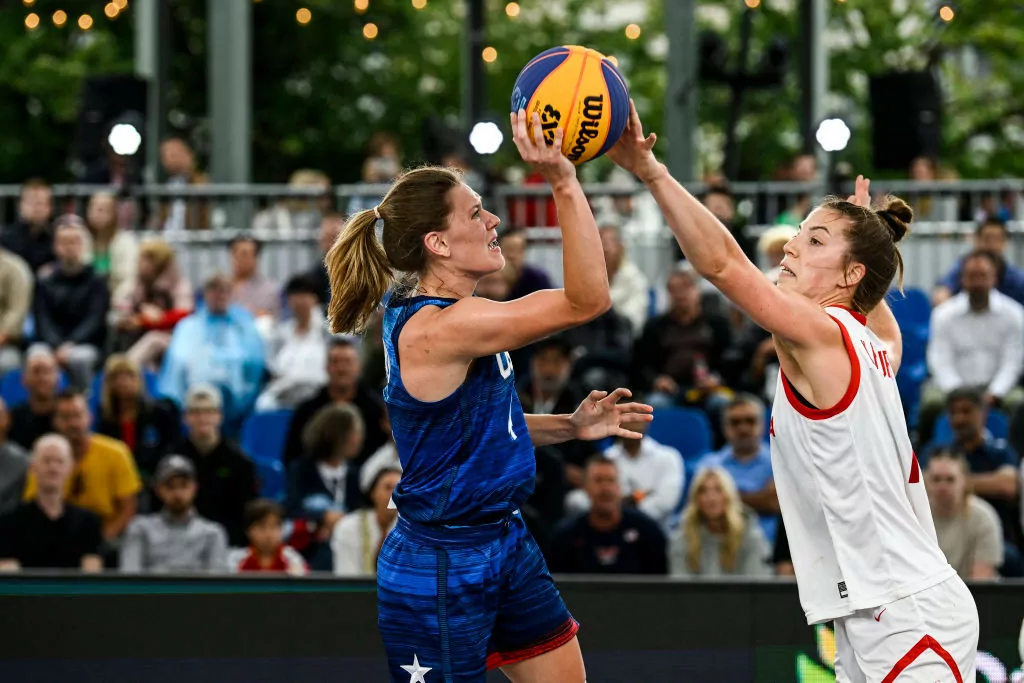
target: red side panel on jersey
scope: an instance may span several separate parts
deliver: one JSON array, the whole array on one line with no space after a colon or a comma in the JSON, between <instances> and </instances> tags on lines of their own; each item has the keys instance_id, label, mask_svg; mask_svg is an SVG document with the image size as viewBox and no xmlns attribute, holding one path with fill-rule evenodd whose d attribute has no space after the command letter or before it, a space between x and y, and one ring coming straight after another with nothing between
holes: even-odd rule
<instances>
[{"instance_id":1,"label":"red side panel on jersey","mask_svg":"<svg viewBox=\"0 0 1024 683\"><path fill-rule=\"evenodd\" d=\"M855 397L859 388L861 376L861 368L859 358L850 336L844 325L837 319L833 318L840 329L851 364L851 378L847 389L844 395L836 405L828 409L821 409L811 408L799 399L784 372L782 374L784 391L791 406L803 417L813 420L824 420L838 415L847 409Z\"/></svg>"},{"instance_id":2,"label":"red side panel on jersey","mask_svg":"<svg viewBox=\"0 0 1024 683\"><path fill-rule=\"evenodd\" d=\"M963 679L955 660L950 653L946 650L930 635L926 635L901 658L881 682L884 683L892 683L917 659L926 651L930 649L936 653L946 664L950 669L957 683L963 683Z\"/></svg>"},{"instance_id":3,"label":"red side panel on jersey","mask_svg":"<svg viewBox=\"0 0 1024 683\"><path fill-rule=\"evenodd\" d=\"M912 453L912 462L910 475L908 480L910 484L919 483L920 481L920 471L919 462L916 456L916 453Z\"/></svg>"}]
</instances>

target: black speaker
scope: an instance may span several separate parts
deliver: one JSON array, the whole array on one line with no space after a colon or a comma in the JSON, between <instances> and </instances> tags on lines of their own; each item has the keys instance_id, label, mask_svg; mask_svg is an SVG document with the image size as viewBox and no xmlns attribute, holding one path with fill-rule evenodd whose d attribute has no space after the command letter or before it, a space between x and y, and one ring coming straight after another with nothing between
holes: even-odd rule
<instances>
[{"instance_id":1,"label":"black speaker","mask_svg":"<svg viewBox=\"0 0 1024 683\"><path fill-rule=\"evenodd\" d=\"M873 124L872 142L873 150L873 164L876 169L908 171L912 160L918 156L939 157L941 150L941 94L938 82L931 71L917 72L893 72L872 77L870 81L870 95Z\"/></svg>"},{"instance_id":2,"label":"black speaker","mask_svg":"<svg viewBox=\"0 0 1024 683\"><path fill-rule=\"evenodd\" d=\"M107 152L106 138L112 125L123 115L130 114L135 121L145 121L147 96L146 81L129 74L90 76L84 84L75 143L75 156L84 164L105 157Z\"/></svg>"}]
</instances>

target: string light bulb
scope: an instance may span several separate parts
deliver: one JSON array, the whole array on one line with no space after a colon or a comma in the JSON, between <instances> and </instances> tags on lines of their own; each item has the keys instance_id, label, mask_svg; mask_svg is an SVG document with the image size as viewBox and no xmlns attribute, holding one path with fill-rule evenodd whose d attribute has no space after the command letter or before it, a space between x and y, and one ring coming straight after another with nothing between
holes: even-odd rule
<instances>
[{"instance_id":1,"label":"string light bulb","mask_svg":"<svg viewBox=\"0 0 1024 683\"><path fill-rule=\"evenodd\" d=\"M296 15L296 21L302 25L306 25L310 23L312 16L311 11L307 8L304 7L297 10Z\"/></svg>"},{"instance_id":2,"label":"string light bulb","mask_svg":"<svg viewBox=\"0 0 1024 683\"><path fill-rule=\"evenodd\" d=\"M939 13L940 18L945 22L949 22L953 20L955 16L954 10L949 5L945 5L940 8Z\"/></svg>"},{"instance_id":3,"label":"string light bulb","mask_svg":"<svg viewBox=\"0 0 1024 683\"><path fill-rule=\"evenodd\" d=\"M518 2L510 2L505 6L505 10L507 17L514 18L519 16L521 8Z\"/></svg>"},{"instance_id":4,"label":"string light bulb","mask_svg":"<svg viewBox=\"0 0 1024 683\"><path fill-rule=\"evenodd\" d=\"M377 37L379 33L379 29L375 23L370 22L364 25L362 32L365 38L369 40L373 40Z\"/></svg>"},{"instance_id":5,"label":"string light bulb","mask_svg":"<svg viewBox=\"0 0 1024 683\"><path fill-rule=\"evenodd\" d=\"M425 8L427 4L427 0L412 0L412 4L413 8L417 10L421 10Z\"/></svg>"},{"instance_id":6,"label":"string light bulb","mask_svg":"<svg viewBox=\"0 0 1024 683\"><path fill-rule=\"evenodd\" d=\"M114 5L116 6L119 11L124 11L128 4L128 0L112 0Z\"/></svg>"},{"instance_id":7,"label":"string light bulb","mask_svg":"<svg viewBox=\"0 0 1024 683\"><path fill-rule=\"evenodd\" d=\"M756 9L761 5L761 0L745 0L745 4L748 8L752 9Z\"/></svg>"},{"instance_id":8,"label":"string light bulb","mask_svg":"<svg viewBox=\"0 0 1024 683\"><path fill-rule=\"evenodd\" d=\"M23 0L23 5L26 7L31 7L35 4L35 0Z\"/></svg>"},{"instance_id":9,"label":"string light bulb","mask_svg":"<svg viewBox=\"0 0 1024 683\"><path fill-rule=\"evenodd\" d=\"M91 16L87 14L84 14L79 17L78 21L78 25L81 30L86 31L92 28L93 24L93 20Z\"/></svg>"},{"instance_id":10,"label":"string light bulb","mask_svg":"<svg viewBox=\"0 0 1024 683\"><path fill-rule=\"evenodd\" d=\"M619 62L618 58L613 55L609 55L606 57L610 63L617 67L619 66Z\"/></svg>"},{"instance_id":11,"label":"string light bulb","mask_svg":"<svg viewBox=\"0 0 1024 683\"><path fill-rule=\"evenodd\" d=\"M356 12L361 14L367 12L369 5L369 0L354 0L354 8Z\"/></svg>"},{"instance_id":12,"label":"string light bulb","mask_svg":"<svg viewBox=\"0 0 1024 683\"><path fill-rule=\"evenodd\" d=\"M496 61L498 57L497 51L494 47L488 46L482 52L482 59L488 63L492 63Z\"/></svg>"},{"instance_id":13,"label":"string light bulb","mask_svg":"<svg viewBox=\"0 0 1024 683\"><path fill-rule=\"evenodd\" d=\"M40 21L39 16L35 13L29 13L25 18L25 25L28 30L34 30L39 27Z\"/></svg>"},{"instance_id":14,"label":"string light bulb","mask_svg":"<svg viewBox=\"0 0 1024 683\"><path fill-rule=\"evenodd\" d=\"M104 13L108 18L113 19L117 17L120 11L117 6L114 2L110 2L104 6Z\"/></svg>"},{"instance_id":15,"label":"string light bulb","mask_svg":"<svg viewBox=\"0 0 1024 683\"><path fill-rule=\"evenodd\" d=\"M625 34L627 38L631 40L635 40L639 38L642 31L638 24L633 23L626 26L625 30Z\"/></svg>"},{"instance_id":16,"label":"string light bulb","mask_svg":"<svg viewBox=\"0 0 1024 683\"><path fill-rule=\"evenodd\" d=\"M59 27L64 26L67 20L67 15L65 11L61 10L58 10L53 13L52 18L53 24Z\"/></svg>"}]
</instances>

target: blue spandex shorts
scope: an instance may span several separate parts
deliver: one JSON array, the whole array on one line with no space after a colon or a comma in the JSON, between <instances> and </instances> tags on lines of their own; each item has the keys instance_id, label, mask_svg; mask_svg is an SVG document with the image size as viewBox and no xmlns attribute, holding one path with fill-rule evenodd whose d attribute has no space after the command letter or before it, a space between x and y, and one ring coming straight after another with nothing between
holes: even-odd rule
<instances>
[{"instance_id":1,"label":"blue spandex shorts","mask_svg":"<svg viewBox=\"0 0 1024 683\"><path fill-rule=\"evenodd\" d=\"M486 671L534 657L571 641L578 629L555 587L541 553L517 510L504 521L469 527L425 526L400 518L396 527L386 538L378 559L378 625L386 648L392 681L432 683L484 683Z\"/></svg>"}]
</instances>

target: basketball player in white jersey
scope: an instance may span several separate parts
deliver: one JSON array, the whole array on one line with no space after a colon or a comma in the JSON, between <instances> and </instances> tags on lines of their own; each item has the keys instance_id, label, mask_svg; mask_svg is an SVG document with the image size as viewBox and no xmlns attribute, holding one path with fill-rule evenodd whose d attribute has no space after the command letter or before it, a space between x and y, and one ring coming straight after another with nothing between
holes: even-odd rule
<instances>
[{"instance_id":1,"label":"basketball player in white jersey","mask_svg":"<svg viewBox=\"0 0 1024 683\"><path fill-rule=\"evenodd\" d=\"M774 480L791 548L801 602L810 625L834 620L837 653L836 674L839 682L974 682L979 617L971 594L940 551L920 470L911 446L894 377L900 365L902 343L897 325L882 297L903 265L897 247L913 216L904 201L890 197L883 209L871 210L867 181L858 177L857 194L848 200L828 199L804 220L797 235L786 245L779 286L772 284L745 256L730 232L673 178L651 152L656 136L645 138L634 108L624 138L610 154L615 162L641 179L656 199L688 260L700 273L774 337L781 367L770 429Z\"/></svg>"}]
</instances>

